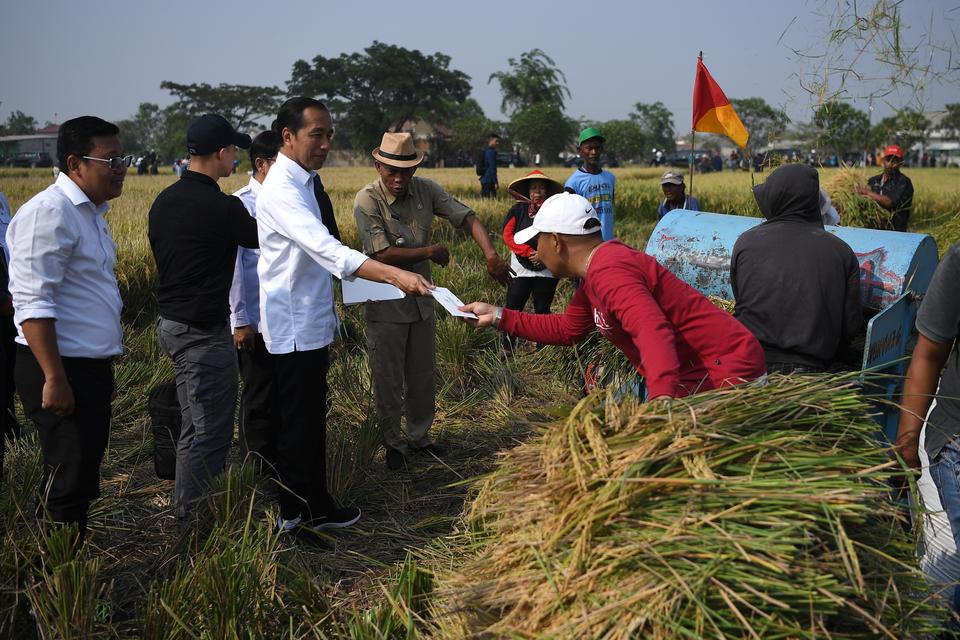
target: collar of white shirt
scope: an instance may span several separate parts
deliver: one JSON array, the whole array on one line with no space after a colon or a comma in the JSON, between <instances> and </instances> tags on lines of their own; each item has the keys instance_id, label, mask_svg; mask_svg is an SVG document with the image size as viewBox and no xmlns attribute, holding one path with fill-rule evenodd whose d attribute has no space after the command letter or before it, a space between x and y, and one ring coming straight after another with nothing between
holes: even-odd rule
<instances>
[{"instance_id":1,"label":"collar of white shirt","mask_svg":"<svg viewBox=\"0 0 960 640\"><path fill-rule=\"evenodd\" d=\"M258 196L261 184L255 177L251 177L248 186L251 192L254 196Z\"/></svg>"},{"instance_id":2,"label":"collar of white shirt","mask_svg":"<svg viewBox=\"0 0 960 640\"><path fill-rule=\"evenodd\" d=\"M64 172L60 172L55 183L58 188L64 193L74 206L79 208L81 204L89 203L97 214L104 215L109 208L109 204L105 202L98 206L95 206L83 190Z\"/></svg>"},{"instance_id":3,"label":"collar of white shirt","mask_svg":"<svg viewBox=\"0 0 960 640\"><path fill-rule=\"evenodd\" d=\"M295 182L303 186L307 186L313 178L317 175L316 171L305 169L296 162L283 154L280 151L277 156L277 161L271 169L273 171L279 170L283 172Z\"/></svg>"}]
</instances>

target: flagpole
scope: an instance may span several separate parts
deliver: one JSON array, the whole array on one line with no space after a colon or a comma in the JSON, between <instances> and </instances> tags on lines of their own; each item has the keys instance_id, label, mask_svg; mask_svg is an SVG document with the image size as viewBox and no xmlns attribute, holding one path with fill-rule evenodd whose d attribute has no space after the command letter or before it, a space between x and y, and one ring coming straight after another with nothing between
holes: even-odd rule
<instances>
[{"instance_id":1,"label":"flagpole","mask_svg":"<svg viewBox=\"0 0 960 640\"><path fill-rule=\"evenodd\" d=\"M695 154L695 130L691 130L691 146L689 166L690 166L690 178L688 195L693 195L693 185L696 161Z\"/></svg>"},{"instance_id":2,"label":"flagpole","mask_svg":"<svg viewBox=\"0 0 960 640\"><path fill-rule=\"evenodd\" d=\"M693 195L693 188L694 176L696 168L695 145L695 128L692 128L691 133L690 167L690 181L688 193L689 195ZM698 55L698 62L702 62L702 49ZM692 126L695 127L696 123L695 121Z\"/></svg>"}]
</instances>

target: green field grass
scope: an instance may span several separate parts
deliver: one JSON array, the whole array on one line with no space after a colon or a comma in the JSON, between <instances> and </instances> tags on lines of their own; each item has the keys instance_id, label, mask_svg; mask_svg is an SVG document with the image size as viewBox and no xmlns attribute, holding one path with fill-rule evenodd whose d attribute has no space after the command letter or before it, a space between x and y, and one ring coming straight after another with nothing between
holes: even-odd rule
<instances>
[{"instance_id":1,"label":"green field grass","mask_svg":"<svg viewBox=\"0 0 960 640\"><path fill-rule=\"evenodd\" d=\"M103 465L102 498L93 505L90 543L76 556L58 539L45 539L32 518L39 462L31 427L7 458L7 475L0 489L0 529L4 538L0 559L0 637L90 637L207 638L258 637L415 637L424 631L425 599L432 587L427 550L441 546L460 521L462 508L478 477L491 470L499 453L526 439L530 422L557 416L579 396L573 376L558 373L552 350L521 353L514 361L503 358L493 332L473 330L444 316L438 322L438 414L433 432L450 453L443 462L416 460L408 471L397 475L384 470L373 414L361 313L355 308L341 309L345 337L337 345L329 382L334 403L329 422L330 485L339 499L365 510L360 525L336 536L336 554L290 547L272 533L274 514L268 487L234 459L215 496L191 528L177 528L170 505L171 482L158 481L153 471L146 403L149 388L172 374L155 338L154 264L146 234L147 213L155 196L175 179L172 175L138 176L130 173L121 197L112 202L108 218L118 249L117 275L124 301L125 353L116 366L117 394L111 442ZM916 195L911 230L933 234L942 252L960 237L960 169L925 169L905 172L914 180ZM616 235L641 248L656 223L660 170L643 168L617 168ZM467 300L503 301L503 288L486 276L481 252L460 232L438 222L433 237L449 246L452 258L448 267L434 269L435 280ZM758 216L750 190L751 174L726 172L695 177L694 191L706 211ZM499 238L500 223L512 200L480 200L474 169L422 170L418 175L436 180L478 213L504 256L508 253ZM351 209L355 192L376 176L372 168L332 168L322 172L347 244L360 247ZM0 170L0 186L14 210L52 181L49 170ZM228 193L247 183L247 176L234 176L220 182ZM525 168L500 170L501 186L528 172ZM560 310L572 291L566 282L558 291L554 310ZM562 182L571 170L549 167L546 173Z\"/></svg>"}]
</instances>

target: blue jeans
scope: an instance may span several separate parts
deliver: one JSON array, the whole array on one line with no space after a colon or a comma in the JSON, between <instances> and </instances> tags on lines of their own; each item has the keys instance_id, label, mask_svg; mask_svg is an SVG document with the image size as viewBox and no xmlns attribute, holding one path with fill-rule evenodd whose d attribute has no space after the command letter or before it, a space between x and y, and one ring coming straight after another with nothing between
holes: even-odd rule
<instances>
[{"instance_id":1,"label":"blue jeans","mask_svg":"<svg viewBox=\"0 0 960 640\"><path fill-rule=\"evenodd\" d=\"M930 465L930 474L937 488L942 507L950 522L950 528L958 550L960 550L960 444L956 441L949 441L940 451ZM960 611L960 589L955 589L953 606L956 611Z\"/></svg>"}]
</instances>

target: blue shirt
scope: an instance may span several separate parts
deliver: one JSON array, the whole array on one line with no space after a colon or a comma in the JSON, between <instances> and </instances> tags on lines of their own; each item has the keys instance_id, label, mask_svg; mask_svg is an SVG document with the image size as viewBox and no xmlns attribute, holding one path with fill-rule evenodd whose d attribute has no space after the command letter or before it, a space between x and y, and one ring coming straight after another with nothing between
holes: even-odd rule
<instances>
[{"instance_id":1,"label":"blue shirt","mask_svg":"<svg viewBox=\"0 0 960 640\"><path fill-rule=\"evenodd\" d=\"M229 294L231 330L241 326L250 326L254 331L258 331L260 321L259 282L257 267L260 253L258 249L247 248L240 246L237 251L237 256L233 279ZM240 199L251 216L256 218L256 201L261 184L251 176L249 184L232 194Z\"/></svg>"},{"instance_id":2,"label":"blue shirt","mask_svg":"<svg viewBox=\"0 0 960 640\"><path fill-rule=\"evenodd\" d=\"M6 242L6 233L11 221L11 213L8 201L4 194L0 191L0 246L4 252L6 261L9 266L10 262L10 254Z\"/></svg>"},{"instance_id":3,"label":"blue shirt","mask_svg":"<svg viewBox=\"0 0 960 640\"><path fill-rule=\"evenodd\" d=\"M565 186L571 188L577 193L587 199L595 209L601 223L602 239L606 241L614 238L614 205L615 177L611 172L604 170L597 174L592 174L580 168L573 173L566 181Z\"/></svg>"},{"instance_id":4,"label":"blue shirt","mask_svg":"<svg viewBox=\"0 0 960 640\"><path fill-rule=\"evenodd\" d=\"M667 208L667 200L664 198L661 202L658 209L658 220L663 218L669 211L676 209L683 209L693 211L700 211L699 202L693 195L687 195L681 206L677 207Z\"/></svg>"},{"instance_id":5,"label":"blue shirt","mask_svg":"<svg viewBox=\"0 0 960 640\"><path fill-rule=\"evenodd\" d=\"M480 184L498 184L497 173L497 153L495 149L489 146L484 150L484 172L480 179Z\"/></svg>"}]
</instances>

